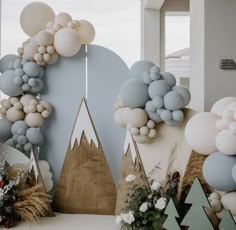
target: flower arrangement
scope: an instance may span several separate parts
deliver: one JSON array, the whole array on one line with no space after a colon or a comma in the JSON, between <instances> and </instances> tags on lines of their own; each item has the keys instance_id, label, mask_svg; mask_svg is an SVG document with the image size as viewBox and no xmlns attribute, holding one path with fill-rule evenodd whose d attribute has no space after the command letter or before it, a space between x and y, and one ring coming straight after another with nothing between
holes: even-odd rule
<instances>
[{"instance_id":1,"label":"flower arrangement","mask_svg":"<svg viewBox=\"0 0 236 230\"><path fill-rule=\"evenodd\" d=\"M175 201L177 200L177 196L178 190L179 179L168 176L166 183L160 183L156 180L152 180L150 184L150 188L143 186L141 187L134 185L132 189L131 194L129 194L129 200L126 206L121 214L116 217L116 223L120 226L122 230L155 230L162 229L162 225L166 218L164 211L168 202L171 198ZM131 183L132 181L131 179L135 180L135 177L132 177L132 175L128 175L125 182Z\"/></svg>"},{"instance_id":2,"label":"flower arrangement","mask_svg":"<svg viewBox=\"0 0 236 230\"><path fill-rule=\"evenodd\" d=\"M33 183L33 180L30 175L29 170L29 165L17 165L9 166L5 159L6 157L1 156L4 160L1 159L0 166L0 224L7 228L15 226L17 222L22 220L33 221L38 220L39 217L47 214L49 210L48 202L49 202L47 193L40 192L43 191L40 189L41 185L37 183Z\"/></svg>"}]
</instances>

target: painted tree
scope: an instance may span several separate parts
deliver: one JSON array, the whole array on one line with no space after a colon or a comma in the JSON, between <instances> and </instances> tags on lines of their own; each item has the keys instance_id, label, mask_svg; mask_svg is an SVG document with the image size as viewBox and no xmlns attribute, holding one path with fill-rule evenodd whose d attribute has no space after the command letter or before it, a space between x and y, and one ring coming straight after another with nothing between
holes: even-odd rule
<instances>
[{"instance_id":1,"label":"painted tree","mask_svg":"<svg viewBox=\"0 0 236 230\"><path fill-rule=\"evenodd\" d=\"M207 208L211 208L207 198L206 197L202 187L198 178L196 178L189 192L185 201L186 204L192 204L192 205L182 222L181 225L190 227L187 229L192 230L197 230L201 229L208 230L214 230L214 229L205 211L204 207Z\"/></svg>"},{"instance_id":2,"label":"painted tree","mask_svg":"<svg viewBox=\"0 0 236 230\"><path fill-rule=\"evenodd\" d=\"M176 208L174 203L172 199L170 199L168 204L166 208L164 213L168 216L167 217L163 225L163 228L167 230L181 230L181 229L176 219L177 218L179 218L179 215Z\"/></svg>"},{"instance_id":3,"label":"painted tree","mask_svg":"<svg viewBox=\"0 0 236 230\"><path fill-rule=\"evenodd\" d=\"M234 220L230 212L228 210L224 215L219 225L220 229L225 230L236 230L236 225Z\"/></svg>"}]
</instances>

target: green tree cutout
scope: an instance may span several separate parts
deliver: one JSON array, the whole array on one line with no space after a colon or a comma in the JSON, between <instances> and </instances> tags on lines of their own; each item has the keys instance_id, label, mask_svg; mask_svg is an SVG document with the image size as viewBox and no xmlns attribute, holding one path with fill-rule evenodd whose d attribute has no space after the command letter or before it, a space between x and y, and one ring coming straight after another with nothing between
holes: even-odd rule
<instances>
[{"instance_id":1,"label":"green tree cutout","mask_svg":"<svg viewBox=\"0 0 236 230\"><path fill-rule=\"evenodd\" d=\"M177 211L174 203L172 199L170 199L168 204L165 210L164 214L166 214L168 216L165 221L163 225L163 228L167 230L181 230L181 229L176 219L177 218L179 218L179 215Z\"/></svg>"},{"instance_id":2,"label":"green tree cutout","mask_svg":"<svg viewBox=\"0 0 236 230\"><path fill-rule=\"evenodd\" d=\"M236 230L236 225L234 221L232 216L228 210L224 215L219 225L220 229L225 230Z\"/></svg>"},{"instance_id":3,"label":"green tree cutout","mask_svg":"<svg viewBox=\"0 0 236 230\"><path fill-rule=\"evenodd\" d=\"M189 192L185 201L186 204L192 204L192 205L190 209L184 218L181 224L181 225L190 227L187 229L192 230L200 230L198 229L207 230L214 230L214 229L203 207L207 208L211 208L207 198L206 197L200 182L198 178L196 178Z\"/></svg>"}]
</instances>

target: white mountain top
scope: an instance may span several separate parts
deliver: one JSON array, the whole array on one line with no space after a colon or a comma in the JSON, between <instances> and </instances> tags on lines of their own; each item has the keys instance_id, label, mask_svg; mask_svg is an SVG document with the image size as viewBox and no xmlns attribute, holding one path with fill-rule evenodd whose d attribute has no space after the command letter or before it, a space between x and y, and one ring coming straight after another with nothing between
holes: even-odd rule
<instances>
[{"instance_id":1,"label":"white mountain top","mask_svg":"<svg viewBox=\"0 0 236 230\"><path fill-rule=\"evenodd\" d=\"M92 123L86 104L84 99L83 99L81 104L79 112L76 120L71 138L71 149L73 148L76 140L77 138L79 144L82 137L83 132L84 132L87 139L89 144L91 144L92 140L98 149L98 139Z\"/></svg>"},{"instance_id":2,"label":"white mountain top","mask_svg":"<svg viewBox=\"0 0 236 230\"><path fill-rule=\"evenodd\" d=\"M126 155L129 147L130 147L131 155L133 162L134 163L135 163L137 155L135 144L131 134L129 130L127 130L126 133L125 141L124 146L124 155Z\"/></svg>"}]
</instances>

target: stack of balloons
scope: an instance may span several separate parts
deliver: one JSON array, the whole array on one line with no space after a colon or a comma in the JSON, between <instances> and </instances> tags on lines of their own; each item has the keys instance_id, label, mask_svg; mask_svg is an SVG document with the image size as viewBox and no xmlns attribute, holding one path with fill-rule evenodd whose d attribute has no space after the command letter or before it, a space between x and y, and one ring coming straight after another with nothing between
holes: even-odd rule
<instances>
[{"instance_id":1,"label":"stack of balloons","mask_svg":"<svg viewBox=\"0 0 236 230\"><path fill-rule=\"evenodd\" d=\"M3 57L0 61L0 90L9 97L0 102L0 115L3 117L0 120L0 141L9 145L27 154L28 154L34 146L38 147L43 141L43 136L39 128L43 125L45 119L49 117L52 111L52 107L48 102L41 100L39 94L44 86L44 69L49 64L55 64L60 56L69 57L76 55L83 44L89 44L94 40L95 32L93 25L89 22L85 20L73 20L71 16L67 13L63 12L56 15L51 7L46 4L39 2L33 2L26 6L22 11L20 18L20 23L23 30L29 37L18 50L18 55L10 54Z\"/></svg>"},{"instance_id":2,"label":"stack of balloons","mask_svg":"<svg viewBox=\"0 0 236 230\"><path fill-rule=\"evenodd\" d=\"M220 219L224 214L225 210L230 210L236 221L236 97L227 97L216 102L213 106L210 112L199 113L190 120L186 126L185 133L185 137L187 142L191 148L200 154L210 155L206 159L203 165L203 175L207 183L216 190L209 198L212 208Z\"/></svg>"},{"instance_id":3,"label":"stack of balloons","mask_svg":"<svg viewBox=\"0 0 236 230\"><path fill-rule=\"evenodd\" d=\"M176 78L171 73L165 72L161 73L159 68L151 62L143 60L135 63L131 68L128 75L129 79L121 86L120 93L117 98L117 101L114 106L116 110L114 117L117 124L121 127L127 128L132 134L135 141L141 143L146 143L155 137L157 133L155 128L156 124L163 122L170 126L177 126L183 121L184 117L183 109L189 104L191 97L189 90L180 86L176 86Z\"/></svg>"}]
</instances>

